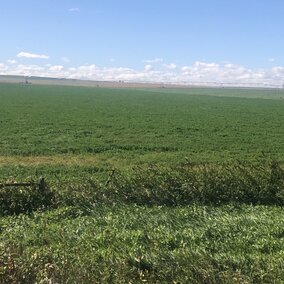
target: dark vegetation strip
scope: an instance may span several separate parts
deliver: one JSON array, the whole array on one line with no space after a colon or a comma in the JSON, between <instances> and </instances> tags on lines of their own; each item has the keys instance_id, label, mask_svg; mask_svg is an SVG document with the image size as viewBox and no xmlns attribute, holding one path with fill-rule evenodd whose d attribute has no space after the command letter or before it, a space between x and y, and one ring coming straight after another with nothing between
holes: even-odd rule
<instances>
[{"instance_id":1,"label":"dark vegetation strip","mask_svg":"<svg viewBox=\"0 0 284 284\"><path fill-rule=\"evenodd\" d=\"M5 215L29 212L37 209L56 208L63 206L75 206L91 207L98 204L112 205L117 204L130 204L151 206L156 205L174 206L195 204L218 205L226 203L235 203L271 205L284 206L284 169L275 161L268 165L246 163L220 164L201 164L188 163L172 168L163 168L158 166L138 167L128 172L113 171L104 183L91 176L86 180L79 182L51 182L48 188L43 192L34 187L15 189L11 187L0 187L0 214Z\"/></svg>"}]
</instances>

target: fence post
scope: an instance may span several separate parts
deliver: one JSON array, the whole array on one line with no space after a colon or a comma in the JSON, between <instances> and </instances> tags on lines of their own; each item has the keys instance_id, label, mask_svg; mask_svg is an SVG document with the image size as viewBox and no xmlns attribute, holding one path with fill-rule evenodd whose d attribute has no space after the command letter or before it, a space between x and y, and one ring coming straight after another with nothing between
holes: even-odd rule
<instances>
[{"instance_id":1,"label":"fence post","mask_svg":"<svg viewBox=\"0 0 284 284\"><path fill-rule=\"evenodd\" d=\"M38 183L40 193L41 192L45 192L46 187L45 178L44 177L40 177Z\"/></svg>"}]
</instances>

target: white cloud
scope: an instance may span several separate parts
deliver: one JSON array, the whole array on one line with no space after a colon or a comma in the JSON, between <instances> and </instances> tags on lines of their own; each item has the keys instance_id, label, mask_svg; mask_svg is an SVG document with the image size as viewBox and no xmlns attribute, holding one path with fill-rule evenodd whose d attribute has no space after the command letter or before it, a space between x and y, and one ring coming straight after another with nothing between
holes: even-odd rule
<instances>
[{"instance_id":1,"label":"white cloud","mask_svg":"<svg viewBox=\"0 0 284 284\"><path fill-rule=\"evenodd\" d=\"M238 67L235 65L230 63L226 63L224 66L224 67L229 69L231 68Z\"/></svg>"},{"instance_id":2,"label":"white cloud","mask_svg":"<svg viewBox=\"0 0 284 284\"><path fill-rule=\"evenodd\" d=\"M49 71L59 72L63 70L64 70L64 66L60 65L54 65L49 67Z\"/></svg>"},{"instance_id":3,"label":"white cloud","mask_svg":"<svg viewBox=\"0 0 284 284\"><path fill-rule=\"evenodd\" d=\"M5 64L1 63L0 64L0 72L3 72L8 70L8 68Z\"/></svg>"},{"instance_id":4,"label":"white cloud","mask_svg":"<svg viewBox=\"0 0 284 284\"><path fill-rule=\"evenodd\" d=\"M164 60L161 58L153 58L155 59L151 59L145 60L145 63L154 64L158 63L162 63Z\"/></svg>"},{"instance_id":5,"label":"white cloud","mask_svg":"<svg viewBox=\"0 0 284 284\"><path fill-rule=\"evenodd\" d=\"M272 70L272 74L276 76L283 75L284 75L284 67L278 66L277 67L273 67Z\"/></svg>"},{"instance_id":6,"label":"white cloud","mask_svg":"<svg viewBox=\"0 0 284 284\"><path fill-rule=\"evenodd\" d=\"M268 62L272 63L275 62L275 58L270 58L269 57Z\"/></svg>"},{"instance_id":7,"label":"white cloud","mask_svg":"<svg viewBox=\"0 0 284 284\"><path fill-rule=\"evenodd\" d=\"M48 64L42 65L32 65L0 63L0 74L7 75L39 76L48 77L95 80L110 81L120 81L118 80L137 82L160 82L176 84L198 85L217 86L243 86L272 87L282 87L284 80L284 67L280 66L276 66L272 68L264 69L252 69L230 63L219 64L197 61L191 65L173 68L157 68L151 64L146 64L142 70L137 70L125 67L99 67L93 64L87 64L79 66L73 66L69 68L62 65L52 65Z\"/></svg>"},{"instance_id":8,"label":"white cloud","mask_svg":"<svg viewBox=\"0 0 284 284\"><path fill-rule=\"evenodd\" d=\"M68 10L70 12L80 12L80 9L77 7L73 7Z\"/></svg>"},{"instance_id":9,"label":"white cloud","mask_svg":"<svg viewBox=\"0 0 284 284\"><path fill-rule=\"evenodd\" d=\"M209 63L197 61L194 63L194 66L197 68L203 69L214 68L218 68L219 66L218 64L214 63Z\"/></svg>"},{"instance_id":10,"label":"white cloud","mask_svg":"<svg viewBox=\"0 0 284 284\"><path fill-rule=\"evenodd\" d=\"M6 61L10 64L16 64L18 62L15 60L10 59Z\"/></svg>"},{"instance_id":11,"label":"white cloud","mask_svg":"<svg viewBox=\"0 0 284 284\"><path fill-rule=\"evenodd\" d=\"M47 56L49 55L37 54L26 52L21 52L17 54L17 57L22 58L38 59L48 59L51 57Z\"/></svg>"},{"instance_id":12,"label":"white cloud","mask_svg":"<svg viewBox=\"0 0 284 284\"><path fill-rule=\"evenodd\" d=\"M144 70L147 71L151 71L153 68L154 67L150 64L148 64L144 66Z\"/></svg>"}]
</instances>

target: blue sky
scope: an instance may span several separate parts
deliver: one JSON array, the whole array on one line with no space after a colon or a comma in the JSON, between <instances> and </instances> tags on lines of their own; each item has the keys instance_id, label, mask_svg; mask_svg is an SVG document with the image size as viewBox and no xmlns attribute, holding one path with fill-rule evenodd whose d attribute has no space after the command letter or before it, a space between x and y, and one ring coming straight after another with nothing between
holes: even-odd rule
<instances>
[{"instance_id":1,"label":"blue sky","mask_svg":"<svg viewBox=\"0 0 284 284\"><path fill-rule=\"evenodd\" d=\"M79 1L55 0L2 0L0 6L0 21L2 40L0 46L0 74L19 74L81 78L88 79L119 79L145 81L154 80L178 82L195 81L210 81L214 80L227 82L236 80L251 81L264 79L272 84L281 84L284 79L284 55L283 18L284 0L181 0L120 0L83 0Z\"/></svg>"}]
</instances>

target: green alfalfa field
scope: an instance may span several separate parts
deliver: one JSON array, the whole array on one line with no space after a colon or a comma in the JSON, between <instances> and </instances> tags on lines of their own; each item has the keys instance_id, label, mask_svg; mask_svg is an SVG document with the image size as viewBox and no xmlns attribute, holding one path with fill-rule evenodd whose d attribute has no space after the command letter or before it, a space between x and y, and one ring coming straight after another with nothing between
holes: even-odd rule
<instances>
[{"instance_id":1,"label":"green alfalfa field","mask_svg":"<svg viewBox=\"0 0 284 284\"><path fill-rule=\"evenodd\" d=\"M36 187L18 188L0 187L0 283L284 283L284 169L284 91L278 90L189 88L191 89L121 89L9 84L0 84L0 183L35 181L41 176L45 177L47 184L46 192L39 192Z\"/></svg>"}]
</instances>

